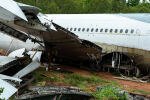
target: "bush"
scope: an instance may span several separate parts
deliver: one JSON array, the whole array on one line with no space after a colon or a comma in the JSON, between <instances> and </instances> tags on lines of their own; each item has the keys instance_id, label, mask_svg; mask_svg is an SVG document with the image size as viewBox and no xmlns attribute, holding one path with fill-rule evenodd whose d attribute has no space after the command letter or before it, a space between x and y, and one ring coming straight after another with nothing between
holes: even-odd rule
<instances>
[{"instance_id":1,"label":"bush","mask_svg":"<svg viewBox=\"0 0 150 100\"><path fill-rule=\"evenodd\" d=\"M0 95L3 93L4 89L5 88L0 88ZM6 100L1 98L0 98L0 100Z\"/></svg>"},{"instance_id":2,"label":"bush","mask_svg":"<svg viewBox=\"0 0 150 100\"><path fill-rule=\"evenodd\" d=\"M112 85L108 85L106 86L102 86L102 88L97 90L97 92L93 94L94 98L98 100L127 100L127 98L125 92L123 93L122 94L121 90L117 89L119 88L113 87Z\"/></svg>"}]
</instances>

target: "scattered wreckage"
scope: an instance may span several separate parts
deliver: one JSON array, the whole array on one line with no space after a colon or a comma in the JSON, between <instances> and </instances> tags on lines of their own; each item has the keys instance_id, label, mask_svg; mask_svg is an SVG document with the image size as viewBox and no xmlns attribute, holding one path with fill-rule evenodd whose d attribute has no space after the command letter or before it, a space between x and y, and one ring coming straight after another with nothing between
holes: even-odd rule
<instances>
[{"instance_id":1,"label":"scattered wreckage","mask_svg":"<svg viewBox=\"0 0 150 100\"><path fill-rule=\"evenodd\" d=\"M47 62L51 63L51 62L63 64L76 64L82 66L88 66L92 69L98 71L101 69L100 66L100 62L102 59L102 48L91 42L87 40L83 40L78 38L78 36L64 28L58 25L52 21L47 20L43 14L39 13L39 8L19 3L15 2L12 0L0 0L0 31L22 42L26 48L30 47L29 52L23 55L25 49L22 49L18 51L15 51L11 53L7 56L0 56L0 74L4 74L0 76L0 86L5 89L4 90L4 91L0 97L3 98L7 99L11 96L16 92L19 91L15 88L17 87L19 89L25 87L27 83L29 83L35 78L27 74L29 74L30 73L39 67L40 67L40 63L39 62L42 58L42 62ZM88 94L85 94L81 92L75 93L77 92L68 92L70 93L65 92L64 95L74 95L74 97L80 96L79 97L80 100L82 96L89 97L86 100L90 97ZM34 49L38 50L36 51L31 51L32 46L28 45L26 45L26 43L29 38L33 43L40 45ZM133 68L131 69L132 75L133 75L140 74L135 71L138 71ZM55 100L56 93L60 98L62 92L57 94L57 91L53 96ZM10 45L6 54L11 51L13 51L13 50ZM24 96L26 100L30 99L30 97ZM44 92L40 92L44 97L45 93ZM39 95L40 94L35 91L35 95ZM42 52L40 51L39 46L42 48ZM34 98L34 97L31 92L30 96ZM16 42L19 43L21 42Z\"/></svg>"},{"instance_id":2,"label":"scattered wreckage","mask_svg":"<svg viewBox=\"0 0 150 100\"><path fill-rule=\"evenodd\" d=\"M106 70L111 71L109 69L117 71L124 74L135 76L139 76L140 74L140 70L135 65L133 61L132 63L132 59L128 58L118 64L120 61L119 57L124 56L119 53L115 53L116 56L114 56L114 61L112 61L112 56L108 55L110 59L108 59L110 64L105 65L107 61L107 58L106 61L104 55L102 52L102 48L96 44L90 41L81 39L75 34L72 32L59 25L46 17L47 16L39 12L39 8L28 5L27 5L12 1L12 5L9 0L7 3L7 7L3 6L6 2L1 2L2 7L1 10L2 14L6 13L8 14L6 17L2 16L0 18L0 30L6 34L25 42L29 39L34 43L38 44L42 49L43 53L42 54L41 60L42 62L55 63L71 65L85 66L93 70L97 71L102 70ZM8 6L12 6L13 3L14 9L10 9ZM18 12L13 11L15 10L16 8ZM101 62L103 57L103 62ZM39 51L39 48L35 48L38 49ZM29 47L31 46L26 46Z\"/></svg>"},{"instance_id":3,"label":"scattered wreckage","mask_svg":"<svg viewBox=\"0 0 150 100\"><path fill-rule=\"evenodd\" d=\"M25 48L22 49L18 50L17 50L11 53L7 56L0 56L0 88L4 88L4 90L2 94L1 93L0 98L5 98L6 100L10 97L15 93L16 93L18 90L20 95L24 90L25 90L29 83L30 83L34 80L34 76L30 74L33 71L41 66L39 62L38 57L40 57L39 53L41 54L40 52L38 53L35 51L25 52ZM22 55L25 54L26 56ZM30 56L31 56L33 57L31 58ZM35 54L37 53L37 55ZM29 55L27 54L31 54Z\"/></svg>"},{"instance_id":4,"label":"scattered wreckage","mask_svg":"<svg viewBox=\"0 0 150 100\"><path fill-rule=\"evenodd\" d=\"M30 92L26 94L20 96L15 100L90 100L93 96L90 94L82 91L78 88L74 87L70 87L56 86L41 86L37 87L30 87L29 90L33 92Z\"/></svg>"}]
</instances>

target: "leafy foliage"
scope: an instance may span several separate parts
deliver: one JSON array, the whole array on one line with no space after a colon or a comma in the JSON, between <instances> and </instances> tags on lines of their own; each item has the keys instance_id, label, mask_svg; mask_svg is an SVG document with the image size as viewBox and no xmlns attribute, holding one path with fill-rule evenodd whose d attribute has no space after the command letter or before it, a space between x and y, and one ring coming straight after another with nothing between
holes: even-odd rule
<instances>
[{"instance_id":1,"label":"leafy foliage","mask_svg":"<svg viewBox=\"0 0 150 100\"><path fill-rule=\"evenodd\" d=\"M146 13L150 12L150 3L145 1L145 0L141 3L140 0L107 0L15 0L22 3L23 3L32 5L41 8L43 13L55 14L59 13L68 14L87 13Z\"/></svg>"},{"instance_id":2,"label":"leafy foliage","mask_svg":"<svg viewBox=\"0 0 150 100\"><path fill-rule=\"evenodd\" d=\"M124 93L120 93L118 88L114 87L111 85L106 85L108 86L103 86L103 88L102 89L98 89L98 91L94 94L92 95L96 98L94 99L101 100L127 100L126 94Z\"/></svg>"},{"instance_id":3,"label":"leafy foliage","mask_svg":"<svg viewBox=\"0 0 150 100\"><path fill-rule=\"evenodd\" d=\"M4 89L5 88L0 88L0 95L3 93ZM0 100L6 100L1 98L0 98Z\"/></svg>"}]
</instances>

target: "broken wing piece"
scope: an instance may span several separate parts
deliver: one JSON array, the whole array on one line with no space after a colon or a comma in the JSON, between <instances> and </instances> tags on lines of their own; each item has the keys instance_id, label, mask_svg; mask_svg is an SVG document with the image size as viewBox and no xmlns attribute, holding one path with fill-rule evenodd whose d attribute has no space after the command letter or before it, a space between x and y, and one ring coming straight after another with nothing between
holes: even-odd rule
<instances>
[{"instance_id":1,"label":"broken wing piece","mask_svg":"<svg viewBox=\"0 0 150 100\"><path fill-rule=\"evenodd\" d=\"M36 14L40 13L39 12L39 10L42 10L40 8L33 6L21 3L18 3L19 7L23 10L24 10L28 11L26 10L34 12Z\"/></svg>"},{"instance_id":2,"label":"broken wing piece","mask_svg":"<svg viewBox=\"0 0 150 100\"><path fill-rule=\"evenodd\" d=\"M16 2L12 0L0 0L0 18L2 18L2 20L12 21L17 17L18 17L26 21L27 21L27 18L26 17Z\"/></svg>"},{"instance_id":3,"label":"broken wing piece","mask_svg":"<svg viewBox=\"0 0 150 100\"><path fill-rule=\"evenodd\" d=\"M43 40L44 40L47 52L51 52L52 61L57 63L61 63L61 61L65 60L65 62L67 61L72 62L76 62L76 64L84 63L88 64L88 65L97 61L101 59L101 54L102 48L101 48L95 44L91 42L86 40L82 40L78 38L78 36L71 32L58 25L57 24L52 22L52 24L55 28L58 31L56 31L49 29L48 30L48 31L43 33Z\"/></svg>"},{"instance_id":4,"label":"broken wing piece","mask_svg":"<svg viewBox=\"0 0 150 100\"><path fill-rule=\"evenodd\" d=\"M4 90L2 94L0 94L0 98L4 99L5 98L7 100L15 93L17 92L17 89L8 83L0 79L0 88L3 88Z\"/></svg>"},{"instance_id":5,"label":"broken wing piece","mask_svg":"<svg viewBox=\"0 0 150 100\"><path fill-rule=\"evenodd\" d=\"M34 61L40 62L42 53L41 51L30 51L26 54L30 55L30 58Z\"/></svg>"},{"instance_id":6,"label":"broken wing piece","mask_svg":"<svg viewBox=\"0 0 150 100\"><path fill-rule=\"evenodd\" d=\"M25 76L30 73L36 69L40 67L40 63L39 63L35 61L32 62L23 69L14 75L14 76L12 77L21 78Z\"/></svg>"},{"instance_id":7,"label":"broken wing piece","mask_svg":"<svg viewBox=\"0 0 150 100\"><path fill-rule=\"evenodd\" d=\"M19 49L12 52L7 56L9 57L13 57L11 58L20 57L24 57L23 53L25 52L25 48L21 48L23 49Z\"/></svg>"},{"instance_id":8,"label":"broken wing piece","mask_svg":"<svg viewBox=\"0 0 150 100\"><path fill-rule=\"evenodd\" d=\"M5 75L0 74L0 79L5 80L9 80L19 82L23 81L22 80L14 77L12 77Z\"/></svg>"},{"instance_id":9,"label":"broken wing piece","mask_svg":"<svg viewBox=\"0 0 150 100\"><path fill-rule=\"evenodd\" d=\"M41 13L40 12L37 16L40 21L41 24L42 22L42 24L47 26L51 28L53 30L57 31L53 25L52 26L51 21L48 20L47 16Z\"/></svg>"},{"instance_id":10,"label":"broken wing piece","mask_svg":"<svg viewBox=\"0 0 150 100\"><path fill-rule=\"evenodd\" d=\"M8 63L16 60L17 59L5 56L0 56L0 68L4 65Z\"/></svg>"}]
</instances>

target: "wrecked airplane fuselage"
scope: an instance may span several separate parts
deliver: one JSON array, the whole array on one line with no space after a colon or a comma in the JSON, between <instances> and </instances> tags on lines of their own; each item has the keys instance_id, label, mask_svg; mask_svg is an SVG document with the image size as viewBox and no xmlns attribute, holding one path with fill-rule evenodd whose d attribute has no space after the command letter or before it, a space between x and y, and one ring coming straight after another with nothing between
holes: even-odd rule
<instances>
[{"instance_id":1,"label":"wrecked airplane fuselage","mask_svg":"<svg viewBox=\"0 0 150 100\"><path fill-rule=\"evenodd\" d=\"M137 47L137 45L135 45L134 39L131 38L138 37L139 33L134 33L134 31L132 30L134 34L132 34L132 36L130 36L128 34L121 34L121 36L118 33L116 36L115 34L111 34L112 36L109 35L104 33L103 34L97 34L98 31L100 29L96 28L95 31L92 25L91 32L90 32L89 28L91 27L92 24L92 22L89 23L87 23L87 19L85 18L86 17L86 15L75 15L78 16L79 18L76 19L77 21L75 21L73 20L74 23L77 23L75 25L78 25L76 27L82 25L84 23L88 26L83 28L84 25L82 27L78 28L79 30L77 31L77 28L74 27L70 28L70 26L72 26L72 23L64 25L62 23L70 22L68 20L72 21L72 18L71 19L67 19L69 17L65 15L61 15L62 17L64 17L64 20L61 20L60 22L59 18L61 18L60 15L48 15L48 17L39 13L39 9L35 7L32 6L21 4L20 3L18 5L22 9L22 12L19 12L22 13L23 12L26 17L28 21L25 21L25 19L21 17L20 17L20 19L17 16L15 16L15 13L13 13L15 17L13 20L13 22L6 22L6 21L4 21L5 23L11 26L9 28L11 27L15 28L16 30L24 31L27 34L28 34L27 37L26 36L20 36L18 34L14 34L17 35L16 37L25 40L28 37L30 39L34 42L38 43L42 47L44 48L43 58L49 59L47 60L49 62L59 63L59 64L76 64L80 66L90 66L93 69L97 71L99 71L100 69L108 69L107 71L110 71L110 69L116 70L114 70L122 73L122 72L125 73L127 75L139 76L140 75L140 71L142 71L147 74L150 72L149 62L148 62L149 57L147 56L147 54L138 55L138 52L130 52L130 49L135 51L143 51L143 50L140 50L141 48ZM109 49L111 49L111 52L108 53L108 50L107 49L105 50L105 46L106 46L104 42L106 42L106 43L108 42L108 44L112 44L113 42L114 46L118 47L117 45L120 44L117 41L118 40L118 36L120 37L119 42L123 45L123 47L121 47L122 51L114 49L111 48L111 45ZM133 46L129 43L127 41L121 41L121 38L122 38L122 40L126 37L130 39L131 39L135 46L135 49L130 48ZM92 15L87 15L90 20L96 22L96 27L98 27L98 25L101 25L100 27L103 27L103 24L99 23L97 20L99 20L98 18L97 20L94 20L90 18L93 18L93 16ZM87 34L84 34L86 27L89 27L87 31ZM111 18L117 18L111 15L104 15L104 16L111 16ZM125 49L128 49L128 51L126 52L123 50L124 49L124 47L126 47ZM114 37L115 39L114 41L108 41L112 39L113 40L113 38L110 37ZM122 53L124 57L123 60L121 59ZM136 21L130 20L128 19L128 21L135 22ZM7 34L11 34L11 31L7 32ZM127 47L125 46L124 45L125 43L128 44ZM103 16L103 15L94 15L94 16ZM109 64L106 63L108 59L109 60ZM143 62L141 62L142 60L140 60L144 58L144 61ZM74 15L70 15L70 17L74 17ZM149 51L144 50L144 53ZM34 38L31 38L30 35L33 36ZM102 51L106 51L103 54ZM105 58L107 58L106 62L105 62ZM81 20L84 22L80 23ZM2 24L2 26L7 26ZM108 32L108 29L105 30ZM3 27L2 27L2 31L3 31ZM79 16L82 16L82 18L80 17ZM115 55L116 57L112 56ZM108 19L105 19L105 20L108 20ZM66 26L66 25L69 25L69 26ZM15 32L18 32L18 31L15 31ZM141 40L144 38L141 38ZM100 42L100 39L102 42ZM127 63L124 63L124 62L127 62ZM52 21L54 19L54 21ZM106 24L104 23L104 25ZM110 24L112 24L111 22ZM144 25L146 25L145 23ZM5 32L6 30L4 30ZM141 34L141 36L143 35ZM108 40L107 42L106 40ZM128 47L130 47L129 49ZM127 60L126 58L128 58ZM105 67L104 65L106 65ZM2 19L5 20L5 19ZM6 27L7 30L7 27ZM140 42L143 43L143 42ZM104 58L104 59L101 59ZM57 19L58 18L58 20ZM117 19L118 20L118 18ZM5 29L5 27L4 28ZM19 32L21 34L21 33Z\"/></svg>"}]
</instances>

